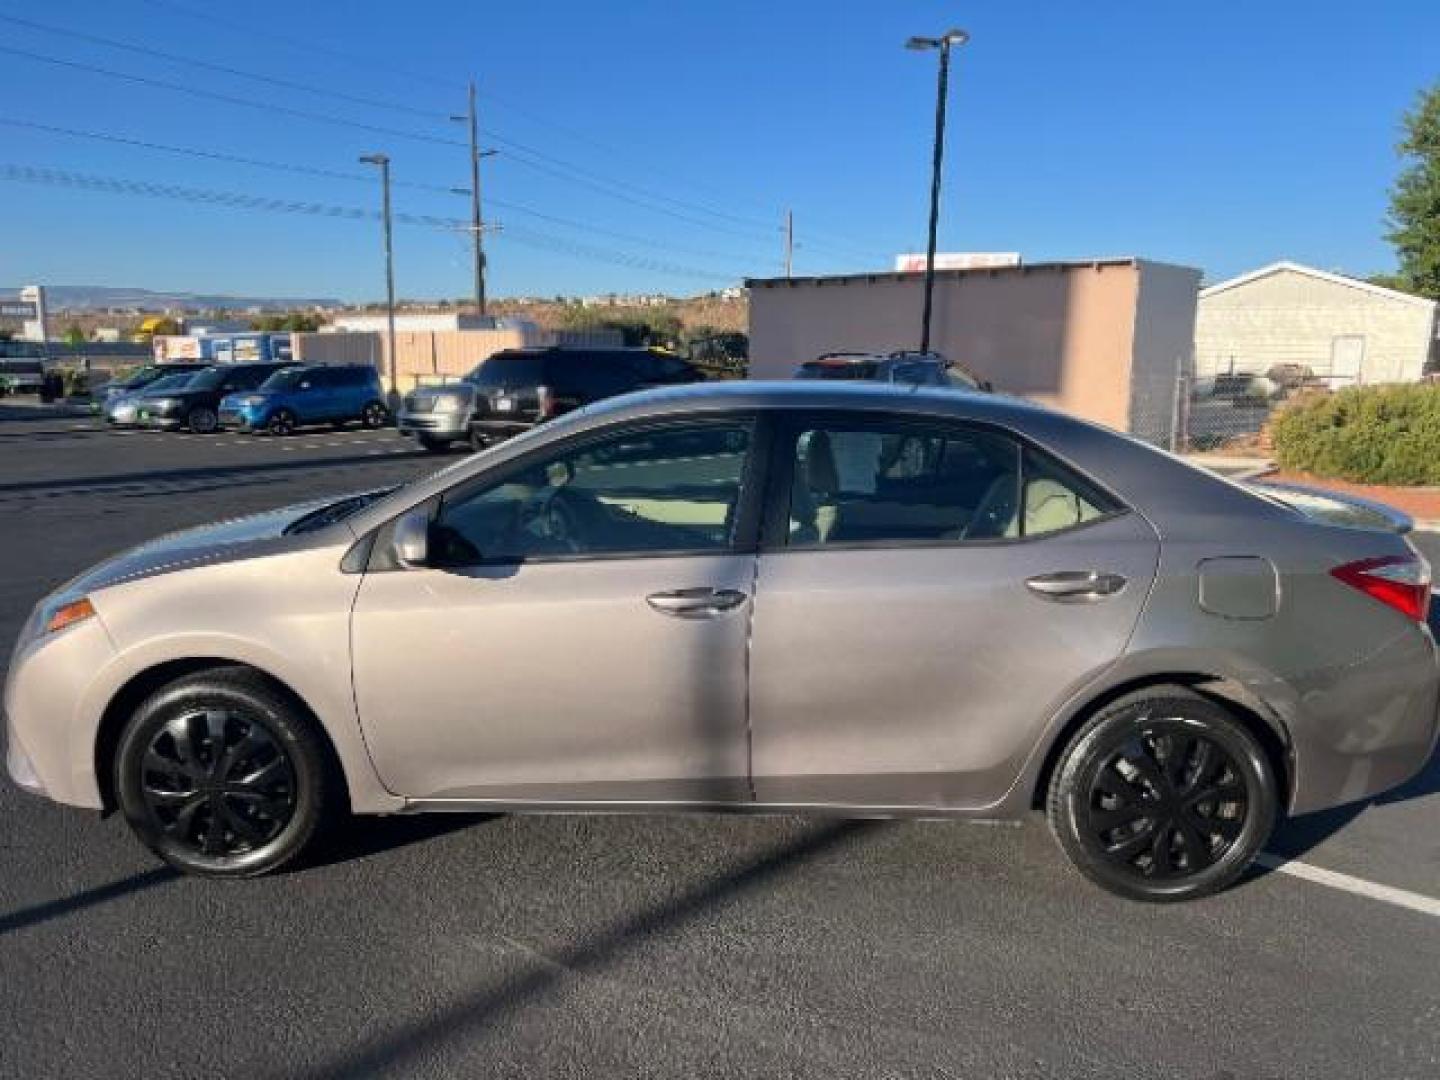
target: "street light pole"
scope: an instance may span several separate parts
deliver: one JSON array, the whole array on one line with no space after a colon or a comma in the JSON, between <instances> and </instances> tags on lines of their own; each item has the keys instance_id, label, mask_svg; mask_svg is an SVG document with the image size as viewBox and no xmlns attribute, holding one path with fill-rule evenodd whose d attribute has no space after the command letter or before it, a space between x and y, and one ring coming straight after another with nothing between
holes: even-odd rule
<instances>
[{"instance_id":1,"label":"street light pole","mask_svg":"<svg viewBox=\"0 0 1440 1080\"><path fill-rule=\"evenodd\" d=\"M952 46L964 45L970 38L965 30L953 29L938 38L912 37L906 43L907 48L920 51L935 49L939 51L939 64L929 214L922 323L921 352L928 352L930 348L933 302L934 268L939 212L950 55Z\"/></svg>"},{"instance_id":2,"label":"street light pole","mask_svg":"<svg viewBox=\"0 0 1440 1080\"><path fill-rule=\"evenodd\" d=\"M392 411L398 395L398 387L395 318L395 300L393 260L390 163L388 155L377 153L359 157L360 163L378 166L381 170L382 186L382 210L386 274L387 302L387 347L389 362L390 392Z\"/></svg>"}]
</instances>

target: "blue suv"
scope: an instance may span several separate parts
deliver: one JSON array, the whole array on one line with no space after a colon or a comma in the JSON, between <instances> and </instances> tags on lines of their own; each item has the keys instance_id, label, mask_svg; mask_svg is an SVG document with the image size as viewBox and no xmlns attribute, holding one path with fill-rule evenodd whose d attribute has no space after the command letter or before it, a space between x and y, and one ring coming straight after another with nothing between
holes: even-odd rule
<instances>
[{"instance_id":1,"label":"blue suv","mask_svg":"<svg viewBox=\"0 0 1440 1080\"><path fill-rule=\"evenodd\" d=\"M341 426L355 420L372 429L384 426L389 415L378 373L370 365L317 365L287 368L270 377L256 390L227 396L220 404L219 417L223 425L253 432L264 431L277 435L289 434L302 425L325 423Z\"/></svg>"}]
</instances>

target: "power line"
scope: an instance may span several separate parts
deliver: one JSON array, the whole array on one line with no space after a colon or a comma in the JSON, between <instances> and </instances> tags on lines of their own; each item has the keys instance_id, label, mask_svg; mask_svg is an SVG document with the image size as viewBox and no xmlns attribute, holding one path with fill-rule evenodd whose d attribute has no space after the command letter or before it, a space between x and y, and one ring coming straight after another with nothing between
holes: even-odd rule
<instances>
[{"instance_id":1,"label":"power line","mask_svg":"<svg viewBox=\"0 0 1440 1080\"><path fill-rule=\"evenodd\" d=\"M0 116L0 125L116 144L140 149L327 179L373 184L373 177L369 175L256 158L231 152L178 146L104 132L83 130ZM754 261L750 256L690 247L619 231L549 213L512 201L490 198L488 202L497 207L567 227L633 243L698 255L703 257L749 264ZM463 190L423 182L394 179L393 186L449 194L465 194Z\"/></svg>"},{"instance_id":2,"label":"power line","mask_svg":"<svg viewBox=\"0 0 1440 1080\"><path fill-rule=\"evenodd\" d=\"M327 56L344 62L362 66L372 74L378 70L387 70L402 77L444 87L453 93L455 86L452 82L433 75L401 68L377 59L347 52L253 26L249 24L165 0L141 0L147 5L176 13L195 20L210 22L223 27L287 45L296 50Z\"/></svg>"},{"instance_id":3,"label":"power line","mask_svg":"<svg viewBox=\"0 0 1440 1080\"><path fill-rule=\"evenodd\" d=\"M214 63L206 60L74 30L70 30L11 15L0 13L1 21L69 39L73 39L206 70L359 105L404 113L443 123L447 114L418 108L403 103L353 95L319 86Z\"/></svg>"},{"instance_id":4,"label":"power line","mask_svg":"<svg viewBox=\"0 0 1440 1080\"><path fill-rule=\"evenodd\" d=\"M288 106L264 102L123 72L81 62L68 60L0 44L0 52L44 63L192 96L274 113L279 113L318 122L411 140L446 146L464 147L468 145L452 139L378 125L374 125L328 114L316 113Z\"/></svg>"},{"instance_id":5,"label":"power line","mask_svg":"<svg viewBox=\"0 0 1440 1080\"><path fill-rule=\"evenodd\" d=\"M399 112L431 120L443 120L442 114L398 102L354 95L303 82L264 74L81 31L70 30L18 16L0 14L1 21L69 39L80 40L116 49L344 102ZM575 174L565 178L572 182L627 187L648 199L735 223L775 231L769 224L692 201L680 199L593 171L488 129L486 135L494 141ZM552 123L552 127L604 149L605 144L588 136ZM81 65L31 53L30 58L45 62ZM142 81L142 77L95 69L110 76ZM206 95L234 103L243 103L238 99L207 91ZM535 118L536 114L507 103L510 109ZM319 118L299 110L287 109L291 114ZM172 4L166 5L187 14L199 15ZM213 17L212 21L234 26L239 24ZM360 62L359 58L337 53L353 62ZM147 85L160 86L159 80L147 80ZM325 122L335 122L341 118L326 117ZM381 130L366 124L366 130ZM173 88L190 92L195 88Z\"/></svg>"},{"instance_id":6,"label":"power line","mask_svg":"<svg viewBox=\"0 0 1440 1080\"><path fill-rule=\"evenodd\" d=\"M310 176L373 184L373 176L362 174L249 157L230 152L178 146L103 132L77 129L0 116L1 125L72 137L96 140L141 149ZM415 181L394 180L393 185L446 194L465 194L462 189Z\"/></svg>"},{"instance_id":7,"label":"power line","mask_svg":"<svg viewBox=\"0 0 1440 1080\"><path fill-rule=\"evenodd\" d=\"M223 208L356 221L379 221L379 211L331 204L274 198L176 185L145 182L39 166L0 163L0 179L18 182L113 194L140 196ZM736 276L579 243L524 229L502 235L526 246L668 275L719 281L734 281ZM451 232L466 232L471 226L462 219L401 212L392 215L395 222Z\"/></svg>"}]
</instances>

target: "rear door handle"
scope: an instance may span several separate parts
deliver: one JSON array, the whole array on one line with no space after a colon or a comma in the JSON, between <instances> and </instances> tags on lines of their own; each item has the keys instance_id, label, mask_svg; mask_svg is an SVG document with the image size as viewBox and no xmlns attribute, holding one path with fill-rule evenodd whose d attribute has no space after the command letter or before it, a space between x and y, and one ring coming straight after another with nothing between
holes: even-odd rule
<instances>
[{"instance_id":1,"label":"rear door handle","mask_svg":"<svg viewBox=\"0 0 1440 1080\"><path fill-rule=\"evenodd\" d=\"M744 603L748 594L737 590L699 587L652 593L645 599L653 610L673 617L695 619L715 617Z\"/></svg>"},{"instance_id":2,"label":"rear door handle","mask_svg":"<svg viewBox=\"0 0 1440 1080\"><path fill-rule=\"evenodd\" d=\"M1035 576L1026 580L1026 586L1036 595L1048 600L1064 603L1075 603L1095 601L1121 592L1127 581L1122 575L1092 571L1059 571Z\"/></svg>"}]
</instances>

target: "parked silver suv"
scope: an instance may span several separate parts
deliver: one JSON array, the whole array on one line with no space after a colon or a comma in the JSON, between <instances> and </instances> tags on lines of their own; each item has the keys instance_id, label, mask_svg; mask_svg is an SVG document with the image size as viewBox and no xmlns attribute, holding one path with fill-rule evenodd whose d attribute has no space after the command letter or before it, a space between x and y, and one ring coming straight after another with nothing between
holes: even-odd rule
<instances>
[{"instance_id":1,"label":"parked silver suv","mask_svg":"<svg viewBox=\"0 0 1440 1080\"><path fill-rule=\"evenodd\" d=\"M1120 895L1174 901L1221 889L1244 871L1281 812L1304 813L1367 797L1409 779L1433 752L1439 671L1426 616L1430 570L1386 515L1299 494L1249 491L1105 429L997 395L893 386L738 382L625 396L567 416L399 489L261 515L159 539L85 572L39 604L21 634L5 691L8 772L22 787L68 805L119 809L142 840L177 868L221 877L258 874L295 858L337 812L724 810L1010 819L1042 805L1063 848L1084 874Z\"/></svg>"}]
</instances>

